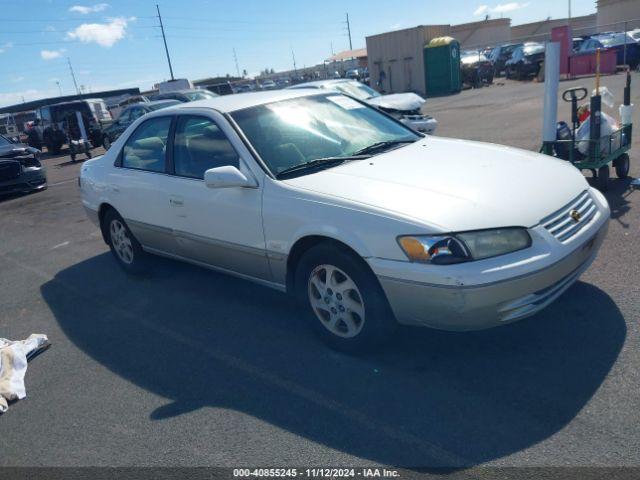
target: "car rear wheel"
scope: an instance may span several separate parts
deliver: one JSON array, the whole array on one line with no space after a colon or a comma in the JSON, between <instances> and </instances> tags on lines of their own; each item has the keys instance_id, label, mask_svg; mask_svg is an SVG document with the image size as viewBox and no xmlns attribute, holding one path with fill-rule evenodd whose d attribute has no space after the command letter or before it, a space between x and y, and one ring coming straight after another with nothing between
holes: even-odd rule
<instances>
[{"instance_id":1,"label":"car rear wheel","mask_svg":"<svg viewBox=\"0 0 640 480\"><path fill-rule=\"evenodd\" d=\"M624 153L613 162L616 172L616 176L621 179L629 178L628 177L630 166L630 160L628 154Z\"/></svg>"},{"instance_id":2,"label":"car rear wheel","mask_svg":"<svg viewBox=\"0 0 640 480\"><path fill-rule=\"evenodd\" d=\"M127 273L138 274L143 272L147 267L147 255L143 250L140 244L135 238L122 218L116 211L111 209L105 215L102 222L103 230L111 251L118 263Z\"/></svg>"},{"instance_id":3,"label":"car rear wheel","mask_svg":"<svg viewBox=\"0 0 640 480\"><path fill-rule=\"evenodd\" d=\"M608 165L604 165L598 169L597 174L597 187L600 191L605 192L608 190L609 186L610 174L610 170Z\"/></svg>"},{"instance_id":4,"label":"car rear wheel","mask_svg":"<svg viewBox=\"0 0 640 480\"><path fill-rule=\"evenodd\" d=\"M321 244L304 253L296 271L296 292L299 300L315 330L322 339L334 349L350 353L366 351L380 344L391 336L397 325L384 294L376 278L360 258L337 245Z\"/></svg>"}]
</instances>

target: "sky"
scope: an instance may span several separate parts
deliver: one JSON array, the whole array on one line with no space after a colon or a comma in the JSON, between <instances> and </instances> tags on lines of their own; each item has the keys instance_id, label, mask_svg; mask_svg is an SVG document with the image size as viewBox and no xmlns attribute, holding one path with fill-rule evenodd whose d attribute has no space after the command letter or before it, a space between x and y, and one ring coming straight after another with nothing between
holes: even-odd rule
<instances>
[{"instance_id":1,"label":"sky","mask_svg":"<svg viewBox=\"0 0 640 480\"><path fill-rule=\"evenodd\" d=\"M72 64L78 84L88 91L134 87L145 90L170 77L155 8L158 2L164 24L175 77L194 79L237 73L234 50L240 72L244 70L252 77L267 67L282 70L292 69L294 54L297 68L318 64L335 52L349 49L345 18L349 13L353 48L365 47L367 35L425 24L456 24L479 20L488 14L491 18L510 17L513 25L549 18L563 18L567 16L569 0L299 0L109 0L96 2L81 0L0 0L0 107L45 97L76 93L67 60ZM572 14L576 16L595 13L595 0L572 0Z\"/></svg>"}]
</instances>

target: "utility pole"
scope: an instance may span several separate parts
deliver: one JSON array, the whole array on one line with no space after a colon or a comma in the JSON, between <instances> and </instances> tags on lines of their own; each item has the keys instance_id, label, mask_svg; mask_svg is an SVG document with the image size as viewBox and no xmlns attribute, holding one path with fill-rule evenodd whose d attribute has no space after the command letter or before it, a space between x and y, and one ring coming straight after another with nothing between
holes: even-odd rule
<instances>
[{"instance_id":1,"label":"utility pole","mask_svg":"<svg viewBox=\"0 0 640 480\"><path fill-rule=\"evenodd\" d=\"M157 12L161 30L162 35L166 54L169 68L170 72L171 80L175 80L173 72L169 53L166 38L164 29L160 12L158 4L156 4Z\"/></svg>"},{"instance_id":2,"label":"utility pole","mask_svg":"<svg viewBox=\"0 0 640 480\"><path fill-rule=\"evenodd\" d=\"M233 51L234 59L237 72L237 75L240 79L241 76L238 61L236 51L234 46Z\"/></svg>"},{"instance_id":3,"label":"utility pole","mask_svg":"<svg viewBox=\"0 0 640 480\"><path fill-rule=\"evenodd\" d=\"M59 93L61 97L63 94L61 86L59 81L57 81L55 82L59 90Z\"/></svg>"},{"instance_id":4,"label":"utility pole","mask_svg":"<svg viewBox=\"0 0 640 480\"><path fill-rule=\"evenodd\" d=\"M297 77L297 69L295 55L293 48L291 51L292 53L293 63L294 69L294 73Z\"/></svg>"},{"instance_id":5,"label":"utility pole","mask_svg":"<svg viewBox=\"0 0 640 480\"><path fill-rule=\"evenodd\" d=\"M68 64L73 81L75 88L77 94L80 94L76 80L76 79L69 57L67 57L68 63Z\"/></svg>"},{"instance_id":6,"label":"utility pole","mask_svg":"<svg viewBox=\"0 0 640 480\"><path fill-rule=\"evenodd\" d=\"M568 16L569 24L572 16L571 0L568 0Z\"/></svg>"},{"instance_id":7,"label":"utility pole","mask_svg":"<svg viewBox=\"0 0 640 480\"><path fill-rule=\"evenodd\" d=\"M350 26L349 15L350 14L346 13L346 21L348 33L350 50L353 50L352 44L352 40Z\"/></svg>"}]
</instances>

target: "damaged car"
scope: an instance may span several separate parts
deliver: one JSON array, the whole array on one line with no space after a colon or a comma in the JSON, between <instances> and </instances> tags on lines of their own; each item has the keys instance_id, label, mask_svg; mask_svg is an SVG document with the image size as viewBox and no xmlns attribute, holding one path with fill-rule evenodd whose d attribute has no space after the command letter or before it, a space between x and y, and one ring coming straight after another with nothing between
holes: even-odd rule
<instances>
[{"instance_id":1,"label":"damaged car","mask_svg":"<svg viewBox=\"0 0 640 480\"><path fill-rule=\"evenodd\" d=\"M563 294L593 262L606 235L611 211L606 200L572 164L548 156L505 146L424 135L362 101L334 92L308 89L249 93L195 102L149 113L132 124L103 156L83 163L80 179L82 204L122 269L131 274L142 273L154 254L204 266L289 293L303 310L290 321L306 320L329 344L340 350L359 351L388 340L399 323L462 332L506 325L539 312Z\"/></svg>"},{"instance_id":2,"label":"damaged car","mask_svg":"<svg viewBox=\"0 0 640 480\"><path fill-rule=\"evenodd\" d=\"M421 110L426 101L416 93L402 93L383 95L366 85L354 80L341 79L337 80L331 80L317 81L300 84L289 88L295 89L306 88L334 90L362 101L379 109L419 132L429 134L434 134L438 124L437 120L431 116L423 114Z\"/></svg>"},{"instance_id":3,"label":"damaged car","mask_svg":"<svg viewBox=\"0 0 640 480\"><path fill-rule=\"evenodd\" d=\"M0 134L0 195L20 193L26 193L46 189L47 185L46 171L40 161L40 151L27 145L20 143L15 143Z\"/></svg>"}]
</instances>

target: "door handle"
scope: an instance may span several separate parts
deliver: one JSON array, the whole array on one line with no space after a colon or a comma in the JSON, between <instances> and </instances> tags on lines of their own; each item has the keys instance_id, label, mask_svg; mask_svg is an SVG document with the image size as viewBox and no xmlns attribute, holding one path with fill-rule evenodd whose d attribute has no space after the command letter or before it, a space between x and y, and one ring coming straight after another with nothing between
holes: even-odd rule
<instances>
[{"instance_id":1,"label":"door handle","mask_svg":"<svg viewBox=\"0 0 640 480\"><path fill-rule=\"evenodd\" d=\"M174 207L182 207L184 204L183 198L175 196L170 196L169 201L170 205Z\"/></svg>"}]
</instances>

